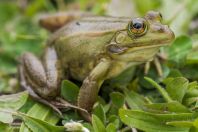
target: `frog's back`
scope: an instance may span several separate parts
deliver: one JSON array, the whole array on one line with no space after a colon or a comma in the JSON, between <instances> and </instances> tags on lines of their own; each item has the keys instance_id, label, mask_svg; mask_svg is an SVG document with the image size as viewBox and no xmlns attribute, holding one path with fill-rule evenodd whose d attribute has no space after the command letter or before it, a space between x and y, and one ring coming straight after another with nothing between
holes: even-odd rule
<instances>
[{"instance_id":1,"label":"frog's back","mask_svg":"<svg viewBox=\"0 0 198 132\"><path fill-rule=\"evenodd\" d=\"M98 63L98 61L102 55L106 55L104 52L105 45L109 44L112 38L116 31L125 29L128 23L129 19L127 18L104 17L103 17L85 17L78 20L76 20L66 25L56 32L50 39L50 44L52 44L55 48L60 59L62 63L66 68L67 65L70 69L70 74L74 74L75 71L77 75L72 75L75 76L82 76L78 78L82 78L87 75L90 70ZM83 75L78 75L81 74Z\"/></svg>"},{"instance_id":2,"label":"frog's back","mask_svg":"<svg viewBox=\"0 0 198 132\"><path fill-rule=\"evenodd\" d=\"M121 30L125 28L126 28L127 23L130 21L130 18L122 17L118 17L100 16L92 16L88 17L82 17L81 19L77 20L75 20L67 24L54 33L50 38L48 44L54 44L54 41L59 38L62 37L68 37L81 35L85 34L94 35L99 35L103 33L115 32L117 30Z\"/></svg>"},{"instance_id":3,"label":"frog's back","mask_svg":"<svg viewBox=\"0 0 198 132\"><path fill-rule=\"evenodd\" d=\"M63 27L53 34L49 40L49 45L54 45L54 46L60 55L61 56L63 56L66 52L69 56L71 51L72 53L70 54L78 53L79 57L83 57L82 56L81 54L91 56L97 55L97 54L102 52L105 45L108 44L111 40L116 31L122 30L125 29L130 19L129 18L117 17L109 17L93 16L89 17L82 17L81 19L73 21L69 23ZM70 58L73 59L75 58Z\"/></svg>"}]
</instances>

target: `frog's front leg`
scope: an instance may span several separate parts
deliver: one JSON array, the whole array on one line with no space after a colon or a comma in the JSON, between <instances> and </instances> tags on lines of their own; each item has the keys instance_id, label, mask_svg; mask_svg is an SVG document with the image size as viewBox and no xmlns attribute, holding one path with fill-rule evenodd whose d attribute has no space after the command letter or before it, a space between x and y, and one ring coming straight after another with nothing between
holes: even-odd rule
<instances>
[{"instance_id":1,"label":"frog's front leg","mask_svg":"<svg viewBox=\"0 0 198 132\"><path fill-rule=\"evenodd\" d=\"M99 92L100 87L103 82L104 81L109 69L111 63L110 60L104 59L102 59L99 64L96 65L96 66L84 80L79 92L78 99L78 106L82 108L87 110L89 112L91 111L92 107L96 100L98 95L98 90Z\"/></svg>"},{"instance_id":2,"label":"frog's front leg","mask_svg":"<svg viewBox=\"0 0 198 132\"><path fill-rule=\"evenodd\" d=\"M59 94L59 90L58 90L60 83L61 80L63 76L62 73L60 66L60 63L57 57L55 50L52 48L47 48L43 59L43 63L35 56L33 54L29 53L24 53L21 59L22 67L22 74L24 75L27 85L31 87L33 90L35 92L40 96L43 98L48 99L55 97Z\"/></svg>"}]
</instances>

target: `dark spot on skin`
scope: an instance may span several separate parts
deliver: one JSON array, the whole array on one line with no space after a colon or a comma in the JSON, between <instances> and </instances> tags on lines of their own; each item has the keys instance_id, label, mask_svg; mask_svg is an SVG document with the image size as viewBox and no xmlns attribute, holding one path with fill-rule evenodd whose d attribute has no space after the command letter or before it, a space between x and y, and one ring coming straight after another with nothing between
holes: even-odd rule
<instances>
[{"instance_id":1,"label":"dark spot on skin","mask_svg":"<svg viewBox=\"0 0 198 132\"><path fill-rule=\"evenodd\" d=\"M80 23L79 22L75 22L77 23L75 24L80 26Z\"/></svg>"},{"instance_id":2,"label":"dark spot on skin","mask_svg":"<svg viewBox=\"0 0 198 132\"><path fill-rule=\"evenodd\" d=\"M158 24L154 24L156 25L153 25L153 30L156 32L162 33L166 31L165 30L164 26Z\"/></svg>"},{"instance_id":3,"label":"dark spot on skin","mask_svg":"<svg viewBox=\"0 0 198 132\"><path fill-rule=\"evenodd\" d=\"M78 64L81 69L83 66L83 62L79 62L79 64Z\"/></svg>"},{"instance_id":4,"label":"dark spot on skin","mask_svg":"<svg viewBox=\"0 0 198 132\"><path fill-rule=\"evenodd\" d=\"M160 33L164 33L165 31L164 27L161 26L156 30Z\"/></svg>"},{"instance_id":5,"label":"dark spot on skin","mask_svg":"<svg viewBox=\"0 0 198 132\"><path fill-rule=\"evenodd\" d=\"M163 33L164 32L164 28L161 27L158 31L159 33Z\"/></svg>"},{"instance_id":6,"label":"dark spot on skin","mask_svg":"<svg viewBox=\"0 0 198 132\"><path fill-rule=\"evenodd\" d=\"M159 11L159 17L160 15L161 19L163 19L162 15Z\"/></svg>"}]
</instances>

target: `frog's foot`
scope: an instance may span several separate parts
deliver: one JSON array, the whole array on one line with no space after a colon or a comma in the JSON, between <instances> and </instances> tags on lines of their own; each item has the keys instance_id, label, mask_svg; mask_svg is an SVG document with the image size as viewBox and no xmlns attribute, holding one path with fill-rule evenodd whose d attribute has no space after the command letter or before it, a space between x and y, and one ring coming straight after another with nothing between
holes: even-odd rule
<instances>
[{"instance_id":1,"label":"frog's foot","mask_svg":"<svg viewBox=\"0 0 198 132\"><path fill-rule=\"evenodd\" d=\"M56 78L58 75L57 71L55 71L56 67L53 66L53 63L56 63L51 60L47 62L45 62L49 64L44 67L40 60L37 59L37 57L30 53L26 53L24 54L23 55L21 61L22 64L23 74L28 86L30 86L34 92L38 94L41 97L48 99L56 97L59 93L58 88L58 79Z\"/></svg>"},{"instance_id":2,"label":"frog's foot","mask_svg":"<svg viewBox=\"0 0 198 132\"><path fill-rule=\"evenodd\" d=\"M32 98L39 102L48 106L58 113L60 117L63 117L62 112L58 109L72 108L82 112L87 115L86 117L86 121L88 118L90 121L90 116L88 112L86 110L74 105L73 105L61 98L57 97L52 101L53 100L47 100L42 98L35 93L30 86L28 86L24 76L23 70L22 66L19 66L18 71L19 69L20 79L20 84L23 89L27 90Z\"/></svg>"},{"instance_id":3,"label":"frog's foot","mask_svg":"<svg viewBox=\"0 0 198 132\"><path fill-rule=\"evenodd\" d=\"M55 102L55 106L57 106L59 108L72 108L77 110L86 121L91 122L91 114L86 110L77 106L73 105L61 98L57 97L56 100L58 101Z\"/></svg>"},{"instance_id":4,"label":"frog's foot","mask_svg":"<svg viewBox=\"0 0 198 132\"><path fill-rule=\"evenodd\" d=\"M26 53L22 55L21 59L20 72L21 82L23 87L28 90L30 94L41 102L50 106L54 109L59 113L60 113L54 106L49 103L48 103L50 99L55 98L58 94L59 96L59 88L62 77L63 77L59 62L55 51L53 48L47 48L47 49L44 55L43 62L43 63L35 56L34 55L30 53Z\"/></svg>"},{"instance_id":5,"label":"frog's foot","mask_svg":"<svg viewBox=\"0 0 198 132\"><path fill-rule=\"evenodd\" d=\"M161 77L163 75L163 71L159 60L158 57L154 57L153 63L154 63L156 69L159 76ZM150 68L151 62L146 62L145 66L144 67L144 73L145 75L148 74Z\"/></svg>"},{"instance_id":6,"label":"frog's foot","mask_svg":"<svg viewBox=\"0 0 198 132\"><path fill-rule=\"evenodd\" d=\"M60 116L61 118L62 116L62 114L60 110L52 103L51 103L48 101L42 98L35 93L30 86L27 85L24 75L22 66L19 66L18 71L19 69L20 80L20 84L23 89L27 90L31 97L37 101L39 101L39 102L48 106L58 113Z\"/></svg>"}]
</instances>

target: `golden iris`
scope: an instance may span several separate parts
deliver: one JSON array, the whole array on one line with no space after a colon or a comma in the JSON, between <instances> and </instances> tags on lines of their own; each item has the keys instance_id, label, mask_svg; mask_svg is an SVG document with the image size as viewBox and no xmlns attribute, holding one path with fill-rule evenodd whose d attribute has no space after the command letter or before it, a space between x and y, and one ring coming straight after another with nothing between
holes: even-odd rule
<instances>
[{"instance_id":1,"label":"golden iris","mask_svg":"<svg viewBox=\"0 0 198 132\"><path fill-rule=\"evenodd\" d=\"M134 19L129 23L128 28L128 32L131 37L139 37L145 34L147 30L147 24L145 20L141 18L138 18Z\"/></svg>"}]
</instances>

